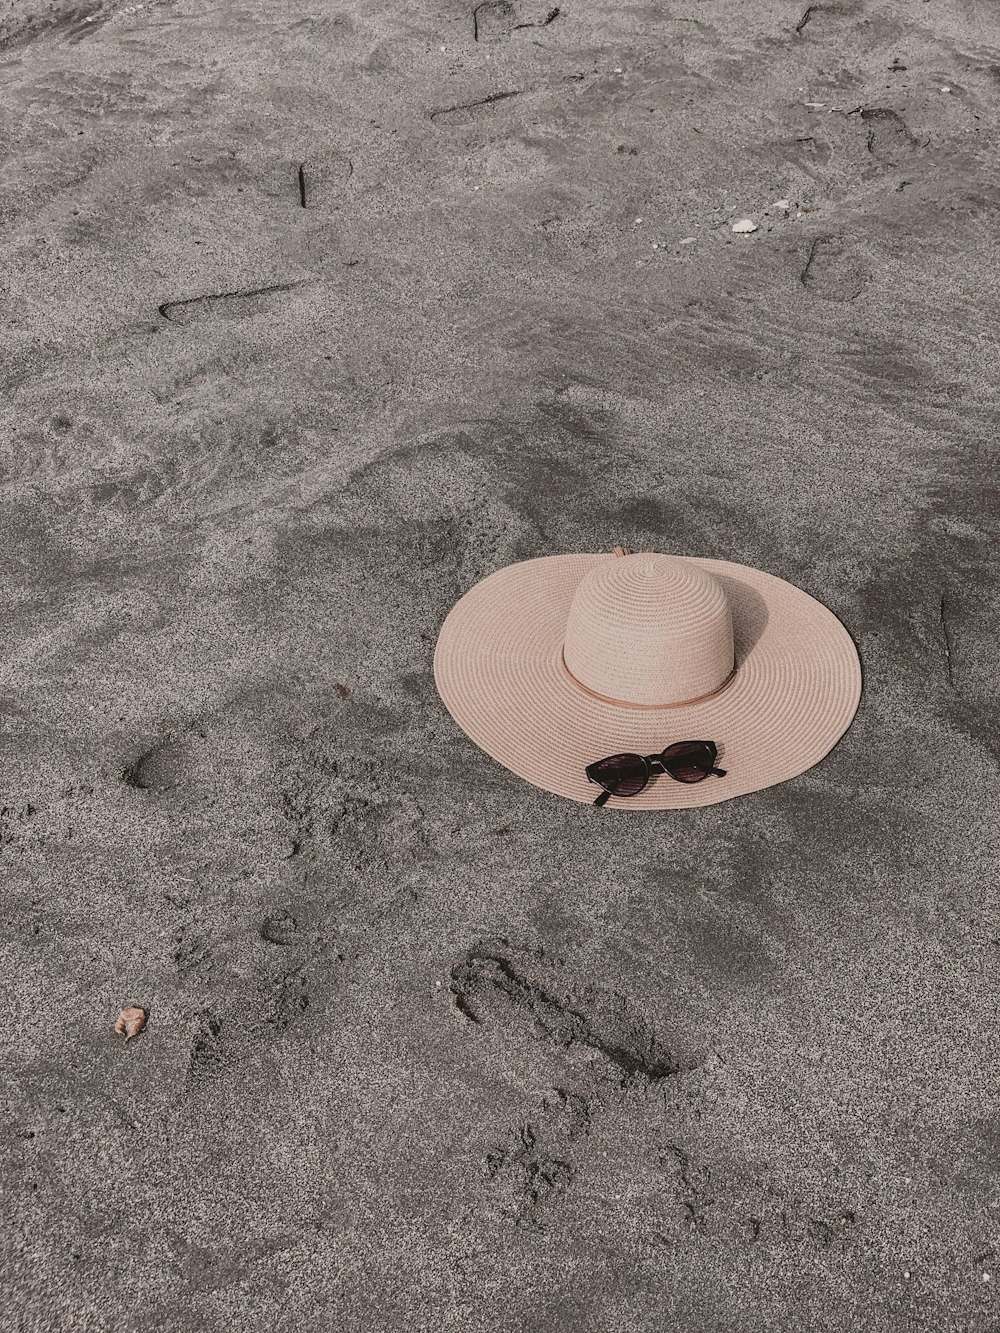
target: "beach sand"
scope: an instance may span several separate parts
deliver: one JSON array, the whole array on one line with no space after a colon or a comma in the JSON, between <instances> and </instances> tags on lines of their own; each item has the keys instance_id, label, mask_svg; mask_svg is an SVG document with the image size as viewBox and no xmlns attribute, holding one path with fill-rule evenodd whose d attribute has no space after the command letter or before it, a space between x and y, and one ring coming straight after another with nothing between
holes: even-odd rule
<instances>
[{"instance_id":1,"label":"beach sand","mask_svg":"<svg viewBox=\"0 0 1000 1333\"><path fill-rule=\"evenodd\" d=\"M601 1333L986 1330L1000 1326L998 1031L997 383L1000 15L989 3L734 3L453 2L21 4L0 18L2 390L0 797L2 1326L13 1331ZM533 789L477 751L445 712L432 683L433 643L447 610L475 581L512 560L619 544L759 565L829 604L858 642L866 686L855 724L827 761L794 781L728 803L654 815L582 807ZM112 1025L130 1004L148 1011L146 1030L126 1043Z\"/></svg>"}]
</instances>

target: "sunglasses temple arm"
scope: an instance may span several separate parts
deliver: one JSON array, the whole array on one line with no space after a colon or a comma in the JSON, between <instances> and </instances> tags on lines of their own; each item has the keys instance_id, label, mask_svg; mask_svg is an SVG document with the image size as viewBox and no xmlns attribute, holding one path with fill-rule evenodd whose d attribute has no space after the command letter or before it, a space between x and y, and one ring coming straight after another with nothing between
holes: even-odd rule
<instances>
[{"instance_id":1,"label":"sunglasses temple arm","mask_svg":"<svg viewBox=\"0 0 1000 1333\"><path fill-rule=\"evenodd\" d=\"M721 778L722 777L726 776L726 771L719 768L714 768L709 770L710 773Z\"/></svg>"},{"instance_id":2,"label":"sunglasses temple arm","mask_svg":"<svg viewBox=\"0 0 1000 1333\"><path fill-rule=\"evenodd\" d=\"M593 802L593 806L602 806L607 802L610 797L611 793L605 789L601 793Z\"/></svg>"}]
</instances>

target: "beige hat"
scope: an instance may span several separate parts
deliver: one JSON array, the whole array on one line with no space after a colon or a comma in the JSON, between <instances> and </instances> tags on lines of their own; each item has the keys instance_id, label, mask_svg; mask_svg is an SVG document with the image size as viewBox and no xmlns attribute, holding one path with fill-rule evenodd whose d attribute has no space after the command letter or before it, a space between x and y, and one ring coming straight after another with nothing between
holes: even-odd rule
<instances>
[{"instance_id":1,"label":"beige hat","mask_svg":"<svg viewBox=\"0 0 1000 1333\"><path fill-rule=\"evenodd\" d=\"M526 560L498 570L468 591L449 612L439 636L433 663L438 690L450 713L476 744L509 769L544 790L587 803L602 791L587 778L587 765L625 751L648 757L687 739L714 741L722 776L686 783L657 772L636 796L610 798L611 808L658 809L708 805L781 782L808 770L828 753L851 724L861 693L861 665L851 636L832 612L789 582L750 567L719 560L617 550L614 554L571 554Z\"/></svg>"}]
</instances>

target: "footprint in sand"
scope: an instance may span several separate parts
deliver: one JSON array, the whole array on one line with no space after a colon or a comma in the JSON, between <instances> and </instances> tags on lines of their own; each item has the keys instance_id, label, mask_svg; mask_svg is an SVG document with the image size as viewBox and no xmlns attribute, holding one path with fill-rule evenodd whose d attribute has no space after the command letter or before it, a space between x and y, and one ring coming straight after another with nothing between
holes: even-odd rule
<instances>
[{"instance_id":1,"label":"footprint in sand","mask_svg":"<svg viewBox=\"0 0 1000 1333\"><path fill-rule=\"evenodd\" d=\"M863 109L859 115L867 131L867 149L876 160L887 166L894 166L920 151L921 146L901 116L891 109L878 107Z\"/></svg>"},{"instance_id":2,"label":"footprint in sand","mask_svg":"<svg viewBox=\"0 0 1000 1333\"><path fill-rule=\"evenodd\" d=\"M813 243L800 278L802 284L813 296L830 301L849 302L860 296L869 279L868 267L852 248L838 237L818 237Z\"/></svg>"},{"instance_id":3,"label":"footprint in sand","mask_svg":"<svg viewBox=\"0 0 1000 1333\"><path fill-rule=\"evenodd\" d=\"M165 737L142 752L126 766L122 774L123 783L137 790L162 793L189 783L199 768L198 744L208 739L205 732L194 730L182 737Z\"/></svg>"},{"instance_id":4,"label":"footprint in sand","mask_svg":"<svg viewBox=\"0 0 1000 1333\"><path fill-rule=\"evenodd\" d=\"M517 15L514 5L507 0L486 0L474 8L473 15L474 38L476 42L485 43L504 41L509 39L517 23Z\"/></svg>"},{"instance_id":5,"label":"footprint in sand","mask_svg":"<svg viewBox=\"0 0 1000 1333\"><path fill-rule=\"evenodd\" d=\"M486 1154L483 1163L486 1176L504 1196L503 1213L518 1228L537 1231L545 1230L545 1214L569 1188L578 1172L572 1156L574 1142L590 1133L591 1111L587 1100L580 1095L557 1088L544 1097L538 1112L512 1132L505 1143L499 1144Z\"/></svg>"},{"instance_id":6,"label":"footprint in sand","mask_svg":"<svg viewBox=\"0 0 1000 1333\"><path fill-rule=\"evenodd\" d=\"M471 1024L501 1023L515 1030L529 1025L533 1035L558 1049L591 1052L603 1069L616 1075L622 1083L638 1079L653 1083L681 1072L679 1065L664 1048L658 1034L625 997L566 984L566 979L556 975L557 969L540 954L512 948L506 940L475 945L452 968L450 989L457 1009Z\"/></svg>"}]
</instances>

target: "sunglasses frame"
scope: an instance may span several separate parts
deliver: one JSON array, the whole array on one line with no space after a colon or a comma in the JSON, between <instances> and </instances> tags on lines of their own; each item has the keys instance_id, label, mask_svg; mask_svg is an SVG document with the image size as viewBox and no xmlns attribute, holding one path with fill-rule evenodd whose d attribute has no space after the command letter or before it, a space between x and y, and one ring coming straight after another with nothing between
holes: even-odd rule
<instances>
[{"instance_id":1,"label":"sunglasses frame","mask_svg":"<svg viewBox=\"0 0 1000 1333\"><path fill-rule=\"evenodd\" d=\"M640 794L648 785L651 778L660 773L665 773L684 785L694 785L710 776L724 777L727 771L714 766L718 755L718 748L714 742L705 740L692 740L672 743L656 754L645 756L630 752L621 752L622 757L638 759L645 769L645 777L641 787L636 791L620 797L627 800ZM687 782L673 773L668 765L671 760L680 761L683 756L667 756L667 751L677 745L704 746L709 754L712 766L704 771L704 775L694 783ZM607 787L590 771L620 755L607 756L588 765L585 770L588 780L601 787L602 791L592 804L602 806L608 799L619 794Z\"/></svg>"}]
</instances>

